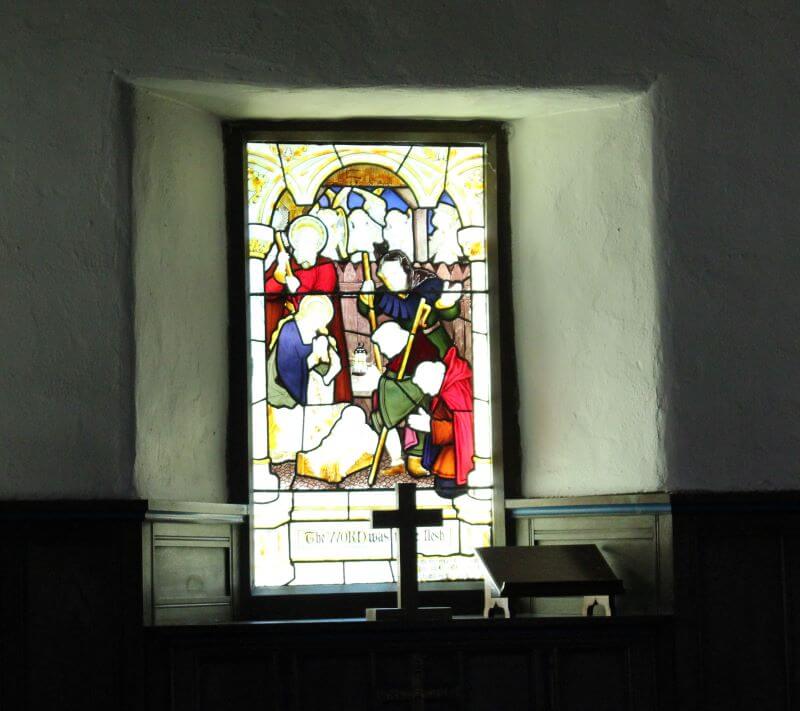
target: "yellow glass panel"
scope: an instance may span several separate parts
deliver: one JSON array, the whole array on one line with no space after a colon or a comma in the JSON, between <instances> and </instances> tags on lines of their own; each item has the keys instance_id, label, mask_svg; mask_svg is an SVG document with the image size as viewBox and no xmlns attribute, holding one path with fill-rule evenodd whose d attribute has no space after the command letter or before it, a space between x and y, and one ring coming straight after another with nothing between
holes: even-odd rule
<instances>
[{"instance_id":1,"label":"yellow glass panel","mask_svg":"<svg viewBox=\"0 0 800 711\"><path fill-rule=\"evenodd\" d=\"M463 227L484 226L485 222L484 200L485 196L484 158L483 147L450 147L447 174L446 189L458 208Z\"/></svg>"},{"instance_id":2,"label":"yellow glass panel","mask_svg":"<svg viewBox=\"0 0 800 711\"><path fill-rule=\"evenodd\" d=\"M277 145L268 143L249 143L247 147L248 173L248 221L252 223L269 224L276 201L286 187L279 157Z\"/></svg>"},{"instance_id":3,"label":"yellow glass panel","mask_svg":"<svg viewBox=\"0 0 800 711\"><path fill-rule=\"evenodd\" d=\"M294 569L290 560L290 552L288 536L288 526L284 526L274 530L255 530L253 539L254 577L255 586L274 586L288 584L294 577Z\"/></svg>"},{"instance_id":4,"label":"yellow glass panel","mask_svg":"<svg viewBox=\"0 0 800 711\"><path fill-rule=\"evenodd\" d=\"M319 188L327 176L343 166L332 145L302 144L279 144L279 149L287 187L298 205L310 205L314 202Z\"/></svg>"},{"instance_id":5,"label":"yellow glass panel","mask_svg":"<svg viewBox=\"0 0 800 711\"><path fill-rule=\"evenodd\" d=\"M398 172L416 197L419 207L426 207L431 208L436 206L445 187L445 175L447 170L448 152L447 147L431 146L414 146Z\"/></svg>"},{"instance_id":6,"label":"yellow glass panel","mask_svg":"<svg viewBox=\"0 0 800 711\"><path fill-rule=\"evenodd\" d=\"M409 153L409 146L383 145L337 145L336 149L341 159L342 165L347 166L362 163L379 165L395 172Z\"/></svg>"}]
</instances>

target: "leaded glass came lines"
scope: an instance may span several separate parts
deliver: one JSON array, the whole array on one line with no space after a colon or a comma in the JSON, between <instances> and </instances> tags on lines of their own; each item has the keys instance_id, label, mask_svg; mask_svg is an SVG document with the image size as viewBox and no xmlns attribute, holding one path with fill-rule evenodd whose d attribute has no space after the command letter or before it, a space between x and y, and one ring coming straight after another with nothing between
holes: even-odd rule
<instances>
[{"instance_id":1,"label":"leaded glass came lines","mask_svg":"<svg viewBox=\"0 0 800 711\"><path fill-rule=\"evenodd\" d=\"M418 506L444 509L444 527L419 530L419 572L421 581L462 580L480 577L472 551L491 542L493 513L490 327L486 221L486 153L484 145L414 145L388 139L383 143L250 142L247 147L248 328L250 347L250 425L253 520L254 579L257 587L393 582L396 575L392 535L369 527L371 510L393 506L393 485L407 480L418 483Z\"/></svg>"}]
</instances>

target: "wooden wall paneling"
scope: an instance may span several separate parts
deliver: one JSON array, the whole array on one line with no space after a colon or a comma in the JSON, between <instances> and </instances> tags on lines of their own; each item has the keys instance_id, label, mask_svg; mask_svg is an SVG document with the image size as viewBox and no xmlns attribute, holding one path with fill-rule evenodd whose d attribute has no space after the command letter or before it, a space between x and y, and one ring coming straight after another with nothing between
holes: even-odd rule
<instances>
[{"instance_id":1,"label":"wooden wall paneling","mask_svg":"<svg viewBox=\"0 0 800 711\"><path fill-rule=\"evenodd\" d=\"M785 641L785 664L787 680L787 693L786 697L787 707L793 711L800 710L800 530L795 529L784 533L781 540L782 552L782 565L784 577L784 628L786 632Z\"/></svg>"},{"instance_id":2,"label":"wooden wall paneling","mask_svg":"<svg viewBox=\"0 0 800 711\"><path fill-rule=\"evenodd\" d=\"M554 652L553 665L553 707L559 711L583 711L588 708L597 711L618 711L622 709L630 709L630 687L628 658L625 647L620 645L600 649L588 647L559 648Z\"/></svg>"},{"instance_id":3,"label":"wooden wall paneling","mask_svg":"<svg viewBox=\"0 0 800 711\"><path fill-rule=\"evenodd\" d=\"M655 611L660 614L671 614L674 610L674 577L673 518L671 514L657 514L655 518L656 534L655 538L656 544L656 590Z\"/></svg>"},{"instance_id":4,"label":"wooden wall paneling","mask_svg":"<svg viewBox=\"0 0 800 711\"><path fill-rule=\"evenodd\" d=\"M25 700L26 688L26 670L28 658L28 651L25 643L26 635L26 623L25 558L27 541L18 524L14 525L0 523L0 569L2 573L0 585L0 709L17 709L24 711L27 707Z\"/></svg>"},{"instance_id":5,"label":"wooden wall paneling","mask_svg":"<svg viewBox=\"0 0 800 711\"><path fill-rule=\"evenodd\" d=\"M92 709L97 708L140 709L142 699L143 659L141 647L141 599L139 591L140 552L139 521L126 518L101 518L31 522L25 528L26 542L22 558L25 594L24 609L24 636L21 647L26 653L24 676L24 708Z\"/></svg>"},{"instance_id":6,"label":"wooden wall paneling","mask_svg":"<svg viewBox=\"0 0 800 711\"><path fill-rule=\"evenodd\" d=\"M227 504L199 504L160 501L151 503L142 527L142 547L145 556L142 584L145 603L144 616L145 624L209 624L230 621L236 617L238 593L238 543L247 507Z\"/></svg>"},{"instance_id":7,"label":"wooden wall paneling","mask_svg":"<svg viewBox=\"0 0 800 711\"><path fill-rule=\"evenodd\" d=\"M172 672L169 711L218 711L222 709L251 709L261 711L282 711L288 707L287 677L278 672L277 653L266 649L252 649L247 643L234 647L224 642L218 644L207 639L197 645L178 645L171 649L170 662Z\"/></svg>"},{"instance_id":8,"label":"wooden wall paneling","mask_svg":"<svg viewBox=\"0 0 800 711\"><path fill-rule=\"evenodd\" d=\"M323 708L378 711L415 708L483 711L530 708L542 711L606 708L648 711L667 708L661 670L670 668L670 649L662 643L670 634L669 620L657 618L617 620L520 620L502 621L464 620L446 624L407 626L360 622L301 624L225 625L216 627L150 628L147 636L161 648L171 650L173 710L213 708L222 702L223 689L236 687L237 703L258 708L304 709ZM234 708L230 701L217 708Z\"/></svg>"},{"instance_id":9,"label":"wooden wall paneling","mask_svg":"<svg viewBox=\"0 0 800 711\"><path fill-rule=\"evenodd\" d=\"M771 703L778 700L773 690L785 688L785 674L783 632L783 604L780 544L778 535L749 530L731 531L730 522L711 520L704 522L704 538L699 560L704 588L700 612L702 648L701 667L703 674L702 698L706 709L730 709L733 702L741 708L784 709L784 703Z\"/></svg>"},{"instance_id":10,"label":"wooden wall paneling","mask_svg":"<svg viewBox=\"0 0 800 711\"><path fill-rule=\"evenodd\" d=\"M701 663L700 613L703 591L700 575L700 523L697 517L681 514L676 511L673 518L673 542L675 561L674 569L675 611L675 645L677 652L675 658L675 691L677 708L687 711L700 711Z\"/></svg>"},{"instance_id":11,"label":"wooden wall paneling","mask_svg":"<svg viewBox=\"0 0 800 711\"><path fill-rule=\"evenodd\" d=\"M350 650L337 654L335 649L326 649L319 652L299 653L295 655L295 709L313 709L319 700L319 689L326 689L326 711L364 711L371 707L370 691L372 687L370 678L374 672L374 654L356 653Z\"/></svg>"},{"instance_id":12,"label":"wooden wall paneling","mask_svg":"<svg viewBox=\"0 0 800 711\"><path fill-rule=\"evenodd\" d=\"M543 668L546 663L540 652L529 650L511 650L507 652L479 653L466 654L465 663L465 701L464 708L470 711L481 711L487 709L493 709L497 711L517 711L517 709L535 709L545 711L549 705L547 694Z\"/></svg>"},{"instance_id":13,"label":"wooden wall paneling","mask_svg":"<svg viewBox=\"0 0 800 711\"><path fill-rule=\"evenodd\" d=\"M616 575L624 581L626 593L618 598L618 610L620 614L651 614L656 612L658 566L655 520L653 516L640 515L636 516L600 516L544 517L533 520L532 527L535 545L557 545L595 543L601 551ZM580 614L582 598L563 598L559 599L534 599L533 610L534 614Z\"/></svg>"},{"instance_id":14,"label":"wooden wall paneling","mask_svg":"<svg viewBox=\"0 0 800 711\"><path fill-rule=\"evenodd\" d=\"M800 535L800 499L786 492L772 495L745 494L722 496L705 494L677 496L675 503L676 685L678 707L690 711L725 709L798 709L797 643L798 623L796 608L800 555L796 544Z\"/></svg>"},{"instance_id":15,"label":"wooden wall paneling","mask_svg":"<svg viewBox=\"0 0 800 711\"><path fill-rule=\"evenodd\" d=\"M672 523L668 496L663 494L581 497L550 499L509 500L508 505L516 525L516 539L519 545L561 545L590 543L597 544L613 570L624 581L626 592L617 599L617 614L669 614L673 608L673 578ZM517 610L522 613L551 616L580 615L582 598L540 598L517 601Z\"/></svg>"}]
</instances>

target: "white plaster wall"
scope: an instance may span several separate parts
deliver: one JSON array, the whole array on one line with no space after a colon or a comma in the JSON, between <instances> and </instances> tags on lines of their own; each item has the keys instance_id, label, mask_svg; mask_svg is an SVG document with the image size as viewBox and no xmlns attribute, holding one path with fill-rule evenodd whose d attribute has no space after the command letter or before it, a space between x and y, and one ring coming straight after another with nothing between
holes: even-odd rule
<instances>
[{"instance_id":1,"label":"white plaster wall","mask_svg":"<svg viewBox=\"0 0 800 711\"><path fill-rule=\"evenodd\" d=\"M225 203L221 130L218 120L204 111L139 90L135 97L133 192L136 377L136 438L135 483L137 493L142 497L199 501L226 501L225 464L227 400L227 297Z\"/></svg>"},{"instance_id":2,"label":"white plaster wall","mask_svg":"<svg viewBox=\"0 0 800 711\"><path fill-rule=\"evenodd\" d=\"M512 176L513 289L520 391L524 394L519 411L523 462L523 494L535 496L658 490L663 487L662 449L658 428L659 349L653 203L651 105L647 94L608 89L591 91L455 90L432 92L413 90L264 90L220 84L150 80L144 83L176 100L159 100L147 91L146 131L157 138L136 149L134 198L146 171L170 189L150 191L146 216L136 199L135 223L155 222L142 230L144 235L177 232L180 241L184 205L193 203L194 181L175 181L175 170L185 173L180 146L190 146L192 156L208 150L206 133L195 139L196 126L214 125L206 110L229 117L397 116L418 110L433 118L473 117L478 106L493 117L507 119L511 130L509 153ZM136 260L135 283L162 294L161 304L145 304L137 297L137 474L146 454L158 451L176 474L169 488L179 491L188 467L195 472L210 452L196 449L189 424L176 431L166 425L189 415L172 407L176 395L198 389L194 368L182 368L170 377L168 388L154 361L142 364L142 353L152 352L152 328L138 316L140 309L159 314L158 344L166 333L178 344L187 341L182 332L201 327L209 341L203 348L219 367L224 364L223 346L224 322L205 323L202 309L173 308L174 292L192 292L193 270L173 271L160 255L162 237L150 238L156 259ZM204 202L196 226L221 222L220 202ZM225 398L207 399L208 410L220 421L226 410ZM159 158L139 167L138 153L144 149ZM221 467L206 461L207 476L220 479ZM224 282L225 262L219 259L214 280ZM164 214L179 217L175 225L160 226ZM159 142L172 144L175 151L152 150ZM208 374L224 380L223 369ZM137 227L134 245L142 241ZM214 271L213 259L205 267Z\"/></svg>"},{"instance_id":3,"label":"white plaster wall","mask_svg":"<svg viewBox=\"0 0 800 711\"><path fill-rule=\"evenodd\" d=\"M662 341L660 371L666 486L671 489L746 489L799 488L800 380L797 376L800 249L800 176L798 36L800 6L773 0L725 5L634 0L611 3L510 0L487 7L484 2L410 0L400 5L356 1L336 7L314 0L299 5L288 0L177 3L108 1L101 3L5 3L0 17L0 497L130 496L136 494L133 286L130 205L131 110L123 83L141 78L184 79L278 87L526 87L646 84L657 79L653 136L658 320ZM536 432L536 411L522 418ZM473 114L487 115L479 102Z\"/></svg>"},{"instance_id":4,"label":"white plaster wall","mask_svg":"<svg viewBox=\"0 0 800 711\"><path fill-rule=\"evenodd\" d=\"M607 108L574 111L514 122L510 139L515 323L519 386L522 394L520 425L523 448L523 495L540 496L659 490L664 486L663 450L659 430L659 339L653 203L651 123L649 101L644 96Z\"/></svg>"}]
</instances>

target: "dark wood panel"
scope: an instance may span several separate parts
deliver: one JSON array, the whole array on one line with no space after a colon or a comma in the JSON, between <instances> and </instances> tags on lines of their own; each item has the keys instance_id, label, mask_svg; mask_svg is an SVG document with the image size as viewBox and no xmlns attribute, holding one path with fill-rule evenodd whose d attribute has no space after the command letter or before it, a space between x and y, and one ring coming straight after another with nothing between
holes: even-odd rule
<instances>
[{"instance_id":1,"label":"dark wood panel","mask_svg":"<svg viewBox=\"0 0 800 711\"><path fill-rule=\"evenodd\" d=\"M325 707L331 711L360 711L371 707L369 679L374 670L369 655L339 654L332 650L324 654L316 655L304 655L297 660L295 686L298 691L296 708L311 709L318 702L320 688L326 690L326 700Z\"/></svg>"},{"instance_id":2,"label":"dark wood panel","mask_svg":"<svg viewBox=\"0 0 800 711\"><path fill-rule=\"evenodd\" d=\"M609 648L584 648L559 650L556 654L554 669L554 683L555 707L561 711L583 711L587 709L594 711L618 711L629 708L631 679L628 661L628 650L624 647Z\"/></svg>"},{"instance_id":3,"label":"dark wood panel","mask_svg":"<svg viewBox=\"0 0 800 711\"><path fill-rule=\"evenodd\" d=\"M40 708L127 709L149 709L250 707L255 708L410 708L424 701L426 708L546 709L595 708L708 710L713 709L800 709L800 502L782 494L747 502L738 497L678 497L674 504L676 619L649 618L459 621L451 625L403 628L362 623L266 624L142 629L142 521L137 506L102 501L70 510L66 504L50 503L26 518L23 505L0 507L0 707L23 711ZM677 665L678 697L672 705L672 661Z\"/></svg>"},{"instance_id":4,"label":"dark wood panel","mask_svg":"<svg viewBox=\"0 0 800 711\"><path fill-rule=\"evenodd\" d=\"M225 659L207 660L198 666L194 691L194 703L185 707L194 711L218 711L222 709L242 709L264 711L281 709L279 690L275 688L274 677L270 672L271 661L264 659L245 659L229 658ZM309 684L314 683L310 677Z\"/></svg>"},{"instance_id":5,"label":"dark wood panel","mask_svg":"<svg viewBox=\"0 0 800 711\"><path fill-rule=\"evenodd\" d=\"M800 531L794 531L785 535L782 540L783 552L783 568L785 576L784 592L785 596L784 607L785 613L786 645L785 643L786 656L785 665L788 683L787 694L787 707L794 710L800 708Z\"/></svg>"},{"instance_id":6,"label":"dark wood panel","mask_svg":"<svg viewBox=\"0 0 800 711\"><path fill-rule=\"evenodd\" d=\"M589 708L645 710L665 708L663 690L669 686L671 624L669 618L589 619L543 620L524 619L507 621L464 620L423 626L358 622L302 624L235 625L212 628L150 628L147 633L150 642L171 665L172 709L206 708L207 699L217 701L225 687L236 686L248 705L262 693L261 709L286 695L284 708L385 709L462 709L494 711L501 709L537 709L552 711ZM262 666L271 653L279 660L267 670Z\"/></svg>"},{"instance_id":7,"label":"dark wood panel","mask_svg":"<svg viewBox=\"0 0 800 711\"><path fill-rule=\"evenodd\" d=\"M141 616L139 524L125 516L115 520L93 510L80 516L56 509L52 515L38 517L35 522L0 517L2 580L0 587L0 659L0 698L4 709L90 709L96 708L141 709L142 687Z\"/></svg>"},{"instance_id":8,"label":"dark wood panel","mask_svg":"<svg viewBox=\"0 0 800 711\"><path fill-rule=\"evenodd\" d=\"M15 531L0 526L0 569L2 573L0 588L0 666L0 709L25 709L26 675L28 655L27 647L22 642L25 638L26 611L25 588L25 566L26 540Z\"/></svg>"},{"instance_id":9,"label":"dark wood panel","mask_svg":"<svg viewBox=\"0 0 800 711\"><path fill-rule=\"evenodd\" d=\"M800 705L800 676L797 671L798 619L797 615L800 524L800 496L784 492L777 494L683 495L673 498L674 546L675 554L677 707L689 711L727 709L791 710Z\"/></svg>"},{"instance_id":10,"label":"dark wood panel","mask_svg":"<svg viewBox=\"0 0 800 711\"><path fill-rule=\"evenodd\" d=\"M739 708L784 710L785 702L775 691L785 687L782 575L779 539L777 535L760 535L752 532L749 536L709 535L704 542L700 560L704 584L701 613L703 646L701 663L704 674L703 696L707 709L729 710L731 706L730 690L737 689L736 703Z\"/></svg>"},{"instance_id":11,"label":"dark wood panel","mask_svg":"<svg viewBox=\"0 0 800 711\"><path fill-rule=\"evenodd\" d=\"M494 709L498 711L516 711L520 709L547 709L545 693L541 699L537 691L537 687L541 688L543 681L543 674L540 668L543 663L541 655L536 653L494 654L473 654L468 654L465 665L465 709L472 711L482 711L486 709ZM513 694L507 692L513 689Z\"/></svg>"}]
</instances>

